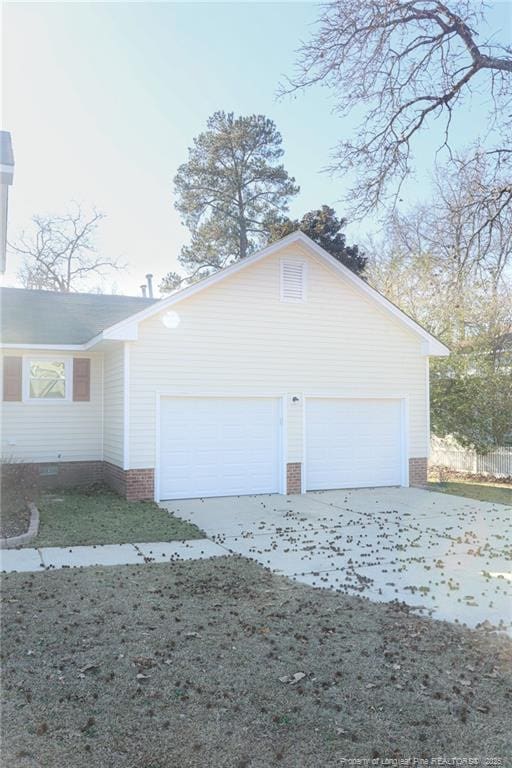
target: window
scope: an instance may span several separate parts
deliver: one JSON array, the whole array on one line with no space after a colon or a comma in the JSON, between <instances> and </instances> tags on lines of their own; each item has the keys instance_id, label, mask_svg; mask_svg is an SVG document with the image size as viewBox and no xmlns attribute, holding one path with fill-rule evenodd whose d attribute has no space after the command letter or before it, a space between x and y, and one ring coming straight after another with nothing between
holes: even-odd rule
<instances>
[{"instance_id":1,"label":"window","mask_svg":"<svg viewBox=\"0 0 512 768\"><path fill-rule=\"evenodd\" d=\"M305 287L306 269L306 263L298 261L281 261L281 300L288 302L304 302L306 293Z\"/></svg>"},{"instance_id":2,"label":"window","mask_svg":"<svg viewBox=\"0 0 512 768\"><path fill-rule=\"evenodd\" d=\"M48 400L63 400L67 398L68 367L66 360L52 359L31 359L27 361L26 371L27 389L27 397L31 400L39 399Z\"/></svg>"}]
</instances>

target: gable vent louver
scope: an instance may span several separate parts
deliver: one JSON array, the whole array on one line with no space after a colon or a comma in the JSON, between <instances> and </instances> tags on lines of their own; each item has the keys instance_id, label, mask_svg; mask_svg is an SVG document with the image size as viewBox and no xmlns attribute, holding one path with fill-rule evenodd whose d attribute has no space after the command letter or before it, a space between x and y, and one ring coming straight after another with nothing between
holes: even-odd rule
<instances>
[{"instance_id":1,"label":"gable vent louver","mask_svg":"<svg viewBox=\"0 0 512 768\"><path fill-rule=\"evenodd\" d=\"M288 302L301 302L305 301L305 281L306 265L304 262L290 261L281 261L281 300Z\"/></svg>"}]
</instances>

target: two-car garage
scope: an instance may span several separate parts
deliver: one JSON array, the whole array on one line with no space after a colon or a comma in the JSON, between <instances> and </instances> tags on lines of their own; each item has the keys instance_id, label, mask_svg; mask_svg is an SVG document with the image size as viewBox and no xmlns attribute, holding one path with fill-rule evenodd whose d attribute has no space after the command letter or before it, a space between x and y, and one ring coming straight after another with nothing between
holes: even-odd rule
<instances>
[{"instance_id":1,"label":"two-car garage","mask_svg":"<svg viewBox=\"0 0 512 768\"><path fill-rule=\"evenodd\" d=\"M285 410L289 402L287 397L192 397L162 397L160 402L159 467L159 499L169 499L273 493L284 493L287 442ZM401 485L406 483L404 425L404 401L398 398L304 397L290 402L290 408L303 407L303 490Z\"/></svg>"}]
</instances>

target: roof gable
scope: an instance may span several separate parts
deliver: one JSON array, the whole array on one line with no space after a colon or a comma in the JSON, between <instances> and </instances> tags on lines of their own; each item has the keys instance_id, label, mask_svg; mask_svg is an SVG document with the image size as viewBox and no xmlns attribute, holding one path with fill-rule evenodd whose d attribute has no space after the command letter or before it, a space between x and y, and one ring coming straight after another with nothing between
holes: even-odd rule
<instances>
[{"instance_id":1,"label":"roof gable","mask_svg":"<svg viewBox=\"0 0 512 768\"><path fill-rule=\"evenodd\" d=\"M367 283L338 261L305 234L297 231L236 263L200 281L172 294L106 330L104 334L105 338L121 338L125 332L130 339L137 338L137 327L140 322L218 283L244 269L293 244L300 244L308 253L331 269L339 278L346 281L385 311L389 313L410 330L421 338L424 343L424 355L445 356L449 354L449 349L425 329Z\"/></svg>"}]
</instances>

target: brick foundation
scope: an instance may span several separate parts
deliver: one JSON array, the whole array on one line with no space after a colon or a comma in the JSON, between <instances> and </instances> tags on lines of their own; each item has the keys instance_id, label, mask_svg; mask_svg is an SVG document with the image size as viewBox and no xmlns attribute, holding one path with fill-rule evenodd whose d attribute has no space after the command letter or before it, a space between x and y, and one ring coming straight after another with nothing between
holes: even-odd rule
<instances>
[{"instance_id":1,"label":"brick foundation","mask_svg":"<svg viewBox=\"0 0 512 768\"><path fill-rule=\"evenodd\" d=\"M27 463L23 466L33 474L34 481L37 481L40 487L45 490L87 487L96 484L103 483L113 490L129 500L152 500L154 496L154 469L139 469L125 470L111 463L97 460L93 461ZM4 465L3 472L7 471L8 465Z\"/></svg>"},{"instance_id":2,"label":"brick foundation","mask_svg":"<svg viewBox=\"0 0 512 768\"><path fill-rule=\"evenodd\" d=\"M77 461L73 462L61 462L27 463L25 466L30 468L43 489L52 489L79 488L102 482L117 493L129 500L152 500L154 496L154 469L149 468L125 470L108 462L100 461ZM420 486L427 484L428 462L427 457L409 458L409 485ZM300 462L287 463L287 494L301 494L301 476L302 466Z\"/></svg>"},{"instance_id":3,"label":"brick foundation","mask_svg":"<svg viewBox=\"0 0 512 768\"><path fill-rule=\"evenodd\" d=\"M86 487L103 481L103 461L71 461L69 462L55 462L27 463L26 466L30 467L38 481L39 484L42 489L62 489Z\"/></svg>"},{"instance_id":4,"label":"brick foundation","mask_svg":"<svg viewBox=\"0 0 512 768\"><path fill-rule=\"evenodd\" d=\"M103 482L110 488L122 496L126 498L126 471L120 467L107 462L103 462Z\"/></svg>"},{"instance_id":5,"label":"brick foundation","mask_svg":"<svg viewBox=\"0 0 512 768\"><path fill-rule=\"evenodd\" d=\"M409 458L409 485L414 486L421 486L427 484L428 464L428 458Z\"/></svg>"},{"instance_id":6,"label":"brick foundation","mask_svg":"<svg viewBox=\"0 0 512 768\"><path fill-rule=\"evenodd\" d=\"M301 468L302 466L300 462L294 463L287 463L287 488L286 490L287 494L300 494L302 489L301 484Z\"/></svg>"}]
</instances>

